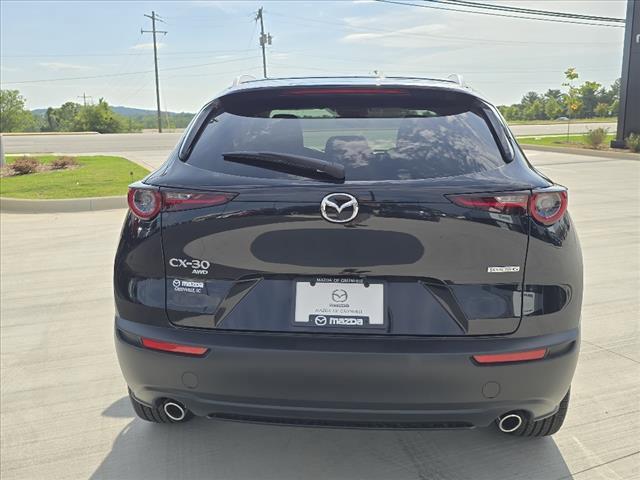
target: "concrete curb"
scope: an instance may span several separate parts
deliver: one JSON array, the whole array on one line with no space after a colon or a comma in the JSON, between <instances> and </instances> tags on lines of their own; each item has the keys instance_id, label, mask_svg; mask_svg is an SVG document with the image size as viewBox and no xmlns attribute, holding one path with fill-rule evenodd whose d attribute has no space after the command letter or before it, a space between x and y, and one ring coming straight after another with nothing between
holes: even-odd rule
<instances>
[{"instance_id":1,"label":"concrete curb","mask_svg":"<svg viewBox=\"0 0 640 480\"><path fill-rule=\"evenodd\" d=\"M542 151L560 153L590 156L604 157L617 159L636 160L640 161L640 154L628 152L622 152L602 150L597 150L566 147L558 147L535 145L530 145L522 143L519 145L525 150Z\"/></svg>"},{"instance_id":2,"label":"concrete curb","mask_svg":"<svg viewBox=\"0 0 640 480\"><path fill-rule=\"evenodd\" d=\"M74 135L99 135L99 132L91 131L85 131L81 132L3 132L2 136L12 137L17 136L51 136Z\"/></svg>"},{"instance_id":3,"label":"concrete curb","mask_svg":"<svg viewBox=\"0 0 640 480\"><path fill-rule=\"evenodd\" d=\"M43 200L19 199L14 198L0 197L0 211L8 213L50 213L73 212L94 211L127 208L127 200L126 196L113 196L111 197L96 197L69 199Z\"/></svg>"}]
</instances>

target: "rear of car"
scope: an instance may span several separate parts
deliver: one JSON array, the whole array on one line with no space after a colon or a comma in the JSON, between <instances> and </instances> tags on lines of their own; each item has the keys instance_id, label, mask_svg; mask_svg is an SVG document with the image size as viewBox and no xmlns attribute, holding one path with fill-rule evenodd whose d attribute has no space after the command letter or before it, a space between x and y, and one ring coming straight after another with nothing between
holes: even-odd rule
<instances>
[{"instance_id":1,"label":"rear of car","mask_svg":"<svg viewBox=\"0 0 640 480\"><path fill-rule=\"evenodd\" d=\"M252 82L231 90L204 107L189 126L175 152L161 169L130 188L130 205L115 263L116 341L119 358L137 413L152 421L180 421L192 414L222 418L322 425L420 428L485 426L497 419L502 430L527 435L552 434L562 422L578 351L582 277L581 254L575 230L567 211L568 192L531 168L495 108L469 90L448 83L335 79Z\"/></svg>"}]
</instances>

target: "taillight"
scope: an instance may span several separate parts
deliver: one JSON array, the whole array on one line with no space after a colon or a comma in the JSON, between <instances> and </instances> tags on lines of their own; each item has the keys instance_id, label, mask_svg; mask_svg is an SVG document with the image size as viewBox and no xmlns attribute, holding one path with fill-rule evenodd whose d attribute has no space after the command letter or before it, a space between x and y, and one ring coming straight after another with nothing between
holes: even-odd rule
<instances>
[{"instance_id":1,"label":"taillight","mask_svg":"<svg viewBox=\"0 0 640 480\"><path fill-rule=\"evenodd\" d=\"M164 210L171 211L192 209L225 204L234 198L236 194L221 192L193 192L171 191L165 191L163 194L163 200Z\"/></svg>"},{"instance_id":2,"label":"taillight","mask_svg":"<svg viewBox=\"0 0 640 480\"><path fill-rule=\"evenodd\" d=\"M561 219L567 209L568 197L566 190L533 192L533 194L523 193L474 194L452 195L447 196L454 204L464 207L485 210L493 213L514 214L528 212L536 221L545 225L550 225Z\"/></svg>"},{"instance_id":3,"label":"taillight","mask_svg":"<svg viewBox=\"0 0 640 480\"><path fill-rule=\"evenodd\" d=\"M456 195L447 197L454 203L460 206L485 210L497 213L507 213L516 210L526 211L529 199L529 194L521 193L512 194L506 193L495 195L480 194L464 195Z\"/></svg>"},{"instance_id":4,"label":"taillight","mask_svg":"<svg viewBox=\"0 0 640 480\"><path fill-rule=\"evenodd\" d=\"M130 210L138 217L144 220L148 220L156 216L160 212L162 205L162 199L159 191L152 189L130 188L127 197Z\"/></svg>"},{"instance_id":5,"label":"taillight","mask_svg":"<svg viewBox=\"0 0 640 480\"><path fill-rule=\"evenodd\" d=\"M160 191L155 189L130 187L128 194L128 205L132 212L138 217L144 220L149 220L155 217L161 210L168 211L186 210L225 204L234 198L237 194L222 192Z\"/></svg>"},{"instance_id":6,"label":"taillight","mask_svg":"<svg viewBox=\"0 0 640 480\"><path fill-rule=\"evenodd\" d=\"M532 217L539 222L545 225L550 225L561 219L567 209L568 199L567 191L556 191L554 192L544 192L534 193L531 197L529 205L529 210Z\"/></svg>"},{"instance_id":7,"label":"taillight","mask_svg":"<svg viewBox=\"0 0 640 480\"><path fill-rule=\"evenodd\" d=\"M506 363L538 360L545 357L547 352L546 348L517 352L494 354L489 354L473 355L473 359L480 364L489 364Z\"/></svg>"},{"instance_id":8,"label":"taillight","mask_svg":"<svg viewBox=\"0 0 640 480\"><path fill-rule=\"evenodd\" d=\"M143 346L150 349L174 353L197 356L201 356L208 352L208 348L204 347L179 344L151 339L145 338L141 339Z\"/></svg>"}]
</instances>

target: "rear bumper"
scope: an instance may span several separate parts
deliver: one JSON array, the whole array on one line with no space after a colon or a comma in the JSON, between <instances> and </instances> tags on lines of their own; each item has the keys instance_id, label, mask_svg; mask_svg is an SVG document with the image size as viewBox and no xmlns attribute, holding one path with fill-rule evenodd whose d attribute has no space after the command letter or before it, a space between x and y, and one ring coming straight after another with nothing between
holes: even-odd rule
<instances>
[{"instance_id":1,"label":"rear bumper","mask_svg":"<svg viewBox=\"0 0 640 480\"><path fill-rule=\"evenodd\" d=\"M578 357L579 330L531 338L394 339L355 336L285 335L198 331L171 327L154 327L116 318L116 348L123 374L135 397L143 403L153 405L165 398L177 399L197 415L257 421L320 425L392 427L468 427L488 425L500 415L512 410L523 410L536 419L552 415L569 388ZM148 350L124 340L119 332L161 340L205 346L211 350L205 357L195 358ZM471 359L472 354L509 352L554 346L554 353L543 360L507 365L478 366Z\"/></svg>"}]
</instances>

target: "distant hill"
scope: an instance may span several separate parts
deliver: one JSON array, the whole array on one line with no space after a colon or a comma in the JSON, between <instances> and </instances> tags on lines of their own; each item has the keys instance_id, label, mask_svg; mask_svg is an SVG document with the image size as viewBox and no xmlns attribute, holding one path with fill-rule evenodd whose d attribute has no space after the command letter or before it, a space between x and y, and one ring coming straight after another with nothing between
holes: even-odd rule
<instances>
[{"instance_id":1,"label":"distant hill","mask_svg":"<svg viewBox=\"0 0 640 480\"><path fill-rule=\"evenodd\" d=\"M128 119L128 127L130 131L157 127L157 115L156 110L143 109L123 106L110 106L111 110L117 114ZM163 127L168 128L185 128L193 118L194 114L186 112L162 112L162 119ZM31 110L34 115L44 118L47 110L43 108Z\"/></svg>"},{"instance_id":2,"label":"distant hill","mask_svg":"<svg viewBox=\"0 0 640 480\"><path fill-rule=\"evenodd\" d=\"M126 117L140 117L150 115L156 115L156 110L152 110L144 109L122 106L111 106L110 108L116 113ZM188 116L192 116L195 114L188 112L163 112L162 111L163 115L176 116L181 115ZM32 113L36 115L43 116L46 112L47 108L32 109Z\"/></svg>"},{"instance_id":3,"label":"distant hill","mask_svg":"<svg viewBox=\"0 0 640 480\"><path fill-rule=\"evenodd\" d=\"M141 109L137 108L122 106L111 106L111 109L115 112L121 115L128 117L135 117L149 115L156 115L156 110ZM190 112L162 112L163 114L167 114L170 116L182 115L186 115L193 116L194 114Z\"/></svg>"}]
</instances>

